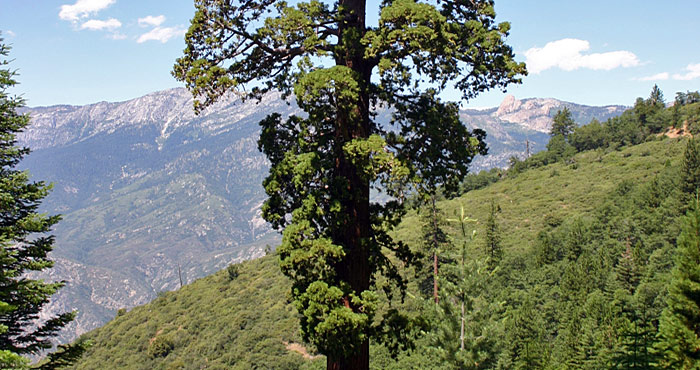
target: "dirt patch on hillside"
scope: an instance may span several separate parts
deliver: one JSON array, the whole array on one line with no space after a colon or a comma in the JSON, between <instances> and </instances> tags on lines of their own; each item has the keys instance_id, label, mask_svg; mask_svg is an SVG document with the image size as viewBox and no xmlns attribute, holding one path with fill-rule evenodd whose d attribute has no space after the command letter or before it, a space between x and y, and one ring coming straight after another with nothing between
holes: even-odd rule
<instances>
[{"instance_id":1,"label":"dirt patch on hillside","mask_svg":"<svg viewBox=\"0 0 700 370\"><path fill-rule=\"evenodd\" d=\"M657 135L661 136L664 135L670 138L676 138L684 136L687 137L692 137L692 135L688 129L688 125L686 121L682 128L677 128L671 127L665 132Z\"/></svg>"},{"instance_id":2,"label":"dirt patch on hillside","mask_svg":"<svg viewBox=\"0 0 700 370\"><path fill-rule=\"evenodd\" d=\"M283 342L287 350L296 352L300 354L305 358L310 360L314 360L319 358L323 356L319 355L311 355L304 346L298 343Z\"/></svg>"}]
</instances>

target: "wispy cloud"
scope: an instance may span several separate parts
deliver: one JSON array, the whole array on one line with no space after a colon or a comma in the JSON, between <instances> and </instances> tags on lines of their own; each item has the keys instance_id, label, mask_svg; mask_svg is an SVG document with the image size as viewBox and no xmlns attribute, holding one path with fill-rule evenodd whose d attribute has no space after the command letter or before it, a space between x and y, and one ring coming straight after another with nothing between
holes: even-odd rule
<instances>
[{"instance_id":1,"label":"wispy cloud","mask_svg":"<svg viewBox=\"0 0 700 370\"><path fill-rule=\"evenodd\" d=\"M687 73L681 74L674 74L673 77L674 80L681 80L686 81L695 79L700 78L700 63L696 64L690 64L685 68L686 72Z\"/></svg>"},{"instance_id":2,"label":"wispy cloud","mask_svg":"<svg viewBox=\"0 0 700 370\"><path fill-rule=\"evenodd\" d=\"M17 36L16 35L16 33L11 30L6 30L5 32L8 36L13 37Z\"/></svg>"},{"instance_id":3,"label":"wispy cloud","mask_svg":"<svg viewBox=\"0 0 700 370\"><path fill-rule=\"evenodd\" d=\"M141 35L137 40L138 43L143 43L147 41L160 41L161 43L165 43L169 40L174 37L179 37L184 35L186 30L184 28L174 27L157 27L152 30L146 33Z\"/></svg>"},{"instance_id":4,"label":"wispy cloud","mask_svg":"<svg viewBox=\"0 0 700 370\"><path fill-rule=\"evenodd\" d=\"M110 34L108 37L114 40L123 40L127 38L127 35L119 33L120 32L117 32Z\"/></svg>"},{"instance_id":5,"label":"wispy cloud","mask_svg":"<svg viewBox=\"0 0 700 370\"><path fill-rule=\"evenodd\" d=\"M641 64L636 55L628 51L617 51L602 53L583 54L590 49L590 44L587 40L571 39L564 39L556 41L550 42L541 48L531 48L525 52L527 68L529 72L536 74L551 68L559 68L566 71L571 71L583 68L595 70L610 70L622 67L633 67Z\"/></svg>"},{"instance_id":6,"label":"wispy cloud","mask_svg":"<svg viewBox=\"0 0 700 370\"><path fill-rule=\"evenodd\" d=\"M97 30L114 30L121 27L122 23L118 20L113 18L106 20L89 20L83 23L80 27L80 29Z\"/></svg>"},{"instance_id":7,"label":"wispy cloud","mask_svg":"<svg viewBox=\"0 0 700 370\"><path fill-rule=\"evenodd\" d=\"M145 27L150 26L158 27L159 26L165 21L166 17L164 15L154 16L149 16L151 15L142 18L139 18L138 21L139 26Z\"/></svg>"},{"instance_id":8,"label":"wispy cloud","mask_svg":"<svg viewBox=\"0 0 700 370\"><path fill-rule=\"evenodd\" d=\"M640 77L641 78L636 78L637 81L664 81L669 79L671 75L667 72L661 72L663 73L658 73L650 76Z\"/></svg>"},{"instance_id":9,"label":"wispy cloud","mask_svg":"<svg viewBox=\"0 0 700 370\"><path fill-rule=\"evenodd\" d=\"M115 0L77 0L74 4L70 5L66 4L61 6L61 9L59 13L59 18L63 20L72 21L76 21L80 19L96 13L106 8L117 1Z\"/></svg>"}]
</instances>

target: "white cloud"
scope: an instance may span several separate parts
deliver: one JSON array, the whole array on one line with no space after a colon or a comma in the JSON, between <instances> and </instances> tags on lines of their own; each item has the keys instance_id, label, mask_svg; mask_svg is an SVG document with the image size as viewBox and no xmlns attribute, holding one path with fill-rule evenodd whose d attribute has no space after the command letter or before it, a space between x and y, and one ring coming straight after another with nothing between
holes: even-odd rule
<instances>
[{"instance_id":1,"label":"white cloud","mask_svg":"<svg viewBox=\"0 0 700 370\"><path fill-rule=\"evenodd\" d=\"M142 43L150 40L159 41L163 44L173 37L184 36L186 30L182 28L172 27L157 27L152 30L140 36L137 41L138 43Z\"/></svg>"},{"instance_id":2,"label":"white cloud","mask_svg":"<svg viewBox=\"0 0 700 370\"><path fill-rule=\"evenodd\" d=\"M531 48L525 52L526 60L526 64L529 72L537 74L548 69L557 67L566 71L571 71L582 68L597 70L610 70L621 67L631 67L640 65L640 62L635 54L628 51L617 51L602 53L582 54L586 51L590 49L590 44L587 40L571 39L564 39L547 43L543 48Z\"/></svg>"},{"instance_id":3,"label":"white cloud","mask_svg":"<svg viewBox=\"0 0 700 370\"><path fill-rule=\"evenodd\" d=\"M138 21L139 26L145 27L148 26L152 26L157 27L161 25L165 20L166 19L164 15L154 16L149 16L151 15L142 18L139 18Z\"/></svg>"},{"instance_id":4,"label":"white cloud","mask_svg":"<svg viewBox=\"0 0 700 370\"><path fill-rule=\"evenodd\" d=\"M15 37L16 35L16 33L11 30L7 30L6 33L7 35L11 37Z\"/></svg>"},{"instance_id":5,"label":"white cloud","mask_svg":"<svg viewBox=\"0 0 700 370\"><path fill-rule=\"evenodd\" d=\"M116 32L112 34L108 37L114 40L123 40L127 38L127 35Z\"/></svg>"},{"instance_id":6,"label":"white cloud","mask_svg":"<svg viewBox=\"0 0 700 370\"><path fill-rule=\"evenodd\" d=\"M103 20L97 20L93 19L85 22L80 26L80 29L99 30L103 30L105 29L110 30L114 30L121 27L122 23L118 20L113 18L111 18L105 21Z\"/></svg>"},{"instance_id":7,"label":"white cloud","mask_svg":"<svg viewBox=\"0 0 700 370\"><path fill-rule=\"evenodd\" d=\"M674 80L684 80L682 81L692 80L698 78L700 78L700 63L696 64L692 64L688 65L685 69L687 72L684 74L674 74L673 77Z\"/></svg>"},{"instance_id":8,"label":"white cloud","mask_svg":"<svg viewBox=\"0 0 700 370\"><path fill-rule=\"evenodd\" d=\"M79 19L95 13L106 8L110 5L116 2L116 0L77 0L75 4L69 5L68 4L62 5L59 14L61 20L76 21Z\"/></svg>"},{"instance_id":9,"label":"white cloud","mask_svg":"<svg viewBox=\"0 0 700 370\"><path fill-rule=\"evenodd\" d=\"M661 73L660 73L649 76L638 78L635 80L642 81L662 81L667 80L670 78L670 74L667 72L663 72Z\"/></svg>"}]
</instances>

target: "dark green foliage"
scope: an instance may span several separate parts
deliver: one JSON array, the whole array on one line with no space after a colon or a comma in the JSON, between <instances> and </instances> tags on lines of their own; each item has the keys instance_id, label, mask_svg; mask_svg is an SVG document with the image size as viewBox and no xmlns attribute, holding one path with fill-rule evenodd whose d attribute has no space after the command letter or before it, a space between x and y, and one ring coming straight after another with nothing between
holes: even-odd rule
<instances>
[{"instance_id":1,"label":"dark green foliage","mask_svg":"<svg viewBox=\"0 0 700 370\"><path fill-rule=\"evenodd\" d=\"M607 133L604 125L597 120L593 120L589 124L578 127L569 137L569 142L575 148L577 152L599 148L604 146L607 141Z\"/></svg>"},{"instance_id":2,"label":"dark green foliage","mask_svg":"<svg viewBox=\"0 0 700 370\"><path fill-rule=\"evenodd\" d=\"M497 267L503 257L503 252L501 243L502 239L501 232L497 220L497 215L500 210L500 205L499 207L492 198L489 215L486 224L485 247L488 258L488 265L491 270Z\"/></svg>"},{"instance_id":3,"label":"dark green foliage","mask_svg":"<svg viewBox=\"0 0 700 370\"><path fill-rule=\"evenodd\" d=\"M693 138L688 140L683 159L681 171L681 189L686 195L686 199L689 201L697 195L700 190L700 140Z\"/></svg>"},{"instance_id":4,"label":"dark green foliage","mask_svg":"<svg viewBox=\"0 0 700 370\"><path fill-rule=\"evenodd\" d=\"M550 132L550 136L554 137L558 136L562 136L564 139L568 139L569 135L573 133L577 126L575 122L572 117L571 112L566 106L563 110L559 110L555 116L554 115L552 126Z\"/></svg>"},{"instance_id":5,"label":"dark green foliage","mask_svg":"<svg viewBox=\"0 0 700 370\"><path fill-rule=\"evenodd\" d=\"M660 340L658 347L663 357L661 362L664 367L678 369L697 369L700 365L700 302L700 203L696 197L687 214L682 220L682 231L678 238L675 266L672 274L667 301L667 306L662 315L659 328Z\"/></svg>"},{"instance_id":6,"label":"dark green foliage","mask_svg":"<svg viewBox=\"0 0 700 370\"><path fill-rule=\"evenodd\" d=\"M481 171L477 174L471 173L466 176L462 182L461 189L462 193L466 193L473 190L477 190L485 187L492 183L497 182L504 174L504 170L499 168L494 168L488 171Z\"/></svg>"},{"instance_id":7,"label":"dark green foliage","mask_svg":"<svg viewBox=\"0 0 700 370\"><path fill-rule=\"evenodd\" d=\"M659 89L658 85L654 85L654 86L647 101L650 106L661 107L662 109L665 105L665 102L662 91Z\"/></svg>"},{"instance_id":8,"label":"dark green foliage","mask_svg":"<svg viewBox=\"0 0 700 370\"><path fill-rule=\"evenodd\" d=\"M294 94L297 104L307 115L284 118L275 113L263 120L259 148L271 162L270 174L263 183L269 197L263 207L263 217L284 234L279 251L282 271L293 280L292 293L301 316L302 336L329 356L328 368L367 368L369 361L369 339L373 332L384 332L373 315L377 312L376 279L382 274L403 291L405 283L393 261L413 262L411 250L394 241L390 233L402 217L405 194L410 188L432 194L441 185L447 194L456 191L474 155L486 153L483 130L468 131L459 121L457 104L442 102L437 95L450 84L467 100L489 89L520 82L520 76L526 72L524 64L515 62L511 48L503 42L509 31L508 23L496 24L492 1L451 1L424 4L408 0L381 3L378 25L368 27L365 23L366 1L356 0L340 1L331 5L316 0L292 4L286 2L249 0L233 4L212 0L195 1L196 12L186 37L187 47L172 71L196 96L195 109L200 110L234 88L244 92L245 97L256 97L275 88L286 96ZM381 102L394 110L391 131L379 126L371 111ZM389 202L370 202L371 186L387 194ZM425 90L418 81L428 81L434 88Z\"/></svg>"},{"instance_id":9,"label":"dark green foliage","mask_svg":"<svg viewBox=\"0 0 700 370\"><path fill-rule=\"evenodd\" d=\"M426 209L421 212L421 220L423 237L423 241L421 250L423 257L418 278L421 292L426 297L432 296L433 300L438 303L440 265L445 259L444 253L448 242L447 235L444 230L446 220L442 211L436 206L436 196L433 194L425 204Z\"/></svg>"},{"instance_id":10,"label":"dark green foliage","mask_svg":"<svg viewBox=\"0 0 700 370\"><path fill-rule=\"evenodd\" d=\"M56 351L48 354L47 358L41 362L37 368L43 370L50 370L67 367L73 365L81 359L84 353L92 344L92 342L88 340L78 340L76 343L59 345Z\"/></svg>"},{"instance_id":11,"label":"dark green foliage","mask_svg":"<svg viewBox=\"0 0 700 370\"><path fill-rule=\"evenodd\" d=\"M675 103L674 105L682 106L700 102L700 92L696 91L697 92L691 92L689 91L685 93L681 92L676 93Z\"/></svg>"},{"instance_id":12,"label":"dark green foliage","mask_svg":"<svg viewBox=\"0 0 700 370\"><path fill-rule=\"evenodd\" d=\"M236 264L231 264L226 268L228 279L231 281L235 280L239 275L239 271L240 269L238 265Z\"/></svg>"},{"instance_id":13,"label":"dark green foliage","mask_svg":"<svg viewBox=\"0 0 700 370\"><path fill-rule=\"evenodd\" d=\"M648 287L643 285L641 290L637 293L640 281L643 277L642 272L630 245L628 238L625 251L621 255L615 268L613 276L614 280L609 285L608 289L612 291L613 297L613 311L616 315L614 325L617 329L618 341L614 352L609 360L615 369L651 369L656 360L652 350L654 345L656 332L655 323L656 317L653 307L654 303L646 298L657 293L649 291Z\"/></svg>"},{"instance_id":14,"label":"dark green foliage","mask_svg":"<svg viewBox=\"0 0 700 370\"><path fill-rule=\"evenodd\" d=\"M173 350L174 346L173 340L168 336L158 335L151 340L148 346L147 353L150 357L154 358L161 357L165 357Z\"/></svg>"},{"instance_id":15,"label":"dark green foliage","mask_svg":"<svg viewBox=\"0 0 700 370\"><path fill-rule=\"evenodd\" d=\"M54 237L47 234L60 219L57 215L49 216L37 212L41 203L52 187L43 181L33 182L29 180L29 174L16 168L23 157L29 153L29 148L16 146L16 137L29 123L29 117L18 112L24 105L23 98L9 96L7 90L16 84L14 77L15 73L9 69L7 57L9 50L0 37L0 132L0 359L2 367L23 366L22 361L17 355L36 355L52 347L51 339L67 324L74 319L76 312L71 312L38 321L42 308L48 303L51 296L63 286L64 282L46 283L42 280L28 278L27 274L51 268L54 264L47 256L53 248ZM76 360L83 348L64 346L51 357L52 362L46 366L57 367Z\"/></svg>"}]
</instances>

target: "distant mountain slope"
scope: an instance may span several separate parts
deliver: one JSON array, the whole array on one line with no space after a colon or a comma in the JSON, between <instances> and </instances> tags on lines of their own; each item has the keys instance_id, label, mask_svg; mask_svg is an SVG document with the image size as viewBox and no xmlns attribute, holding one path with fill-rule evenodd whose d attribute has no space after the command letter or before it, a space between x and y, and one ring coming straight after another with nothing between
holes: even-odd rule
<instances>
[{"instance_id":1,"label":"distant mountain slope","mask_svg":"<svg viewBox=\"0 0 700 370\"><path fill-rule=\"evenodd\" d=\"M215 368L237 369L264 368L288 369L323 367L323 361L304 359L289 343L299 343L297 314L286 298L290 282L280 274L275 257L270 256L242 264L237 271L239 275L232 279L226 269L177 291L168 293L150 303L117 317L106 325L85 335L85 339L92 339L95 344L75 368L80 369L125 368L133 369L174 368L184 369ZM591 216L595 209L605 202L606 196L624 182L647 183L668 166L679 166L685 145L683 141L667 139L607 152L601 150L581 153L573 158L575 164L559 163L528 170L514 177L505 178L485 188L470 192L457 199L441 202L439 207L449 215L463 207L468 210L469 216L483 222L476 223L477 235L483 237L491 199L496 199L502 210L499 216L506 258L515 258L533 250L539 232L551 228L548 221ZM434 366L433 359L416 355L401 355L397 363L390 359L384 348L372 346L372 369L419 369ZM416 215L412 212L396 231L399 236L414 246L420 238ZM412 297L420 295L414 291L406 303L410 307L420 307ZM459 233L456 226L448 230L454 237ZM158 340L166 350L158 352ZM473 245L481 245L478 239Z\"/></svg>"},{"instance_id":2,"label":"distant mountain slope","mask_svg":"<svg viewBox=\"0 0 700 370\"><path fill-rule=\"evenodd\" d=\"M186 283L215 271L233 262L261 256L266 244L274 245L278 239L261 218L259 208L265 198L261 183L267 172L267 160L257 151L258 121L273 111L288 115L299 111L296 106L280 100L279 94L266 95L261 102L239 100L231 95L197 117L192 111L192 98L185 89L170 89L120 103L99 103L80 107L64 106L28 108L33 123L19 139L35 151L22 163L36 178L54 182L56 188L44 204L46 211L65 215L57 227L56 267L50 273L52 278L69 280L68 284L52 303L54 310L78 309L81 313L66 338L96 327L111 318L117 309L142 304L154 298L158 292L178 288L181 279ZM594 117L602 120L622 112L623 107L587 107L551 99L528 99L520 101L509 96L498 109L460 111L461 119L471 128L483 128L487 133L490 155L475 160L471 169L476 170L506 165L510 156L524 156L528 142L533 153L545 147L549 121L560 107L568 106L582 124ZM378 120L387 123L390 118L390 111L378 111Z\"/></svg>"}]
</instances>

